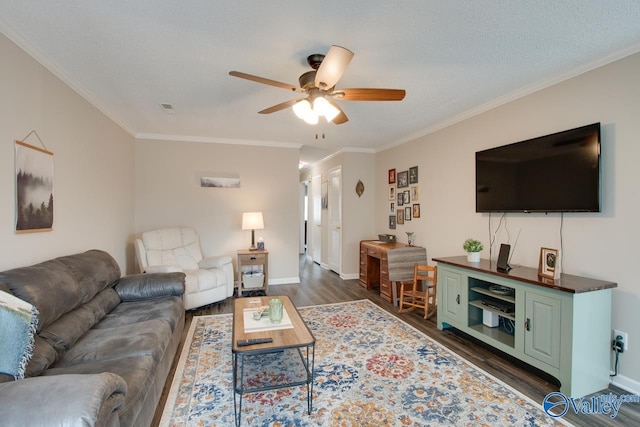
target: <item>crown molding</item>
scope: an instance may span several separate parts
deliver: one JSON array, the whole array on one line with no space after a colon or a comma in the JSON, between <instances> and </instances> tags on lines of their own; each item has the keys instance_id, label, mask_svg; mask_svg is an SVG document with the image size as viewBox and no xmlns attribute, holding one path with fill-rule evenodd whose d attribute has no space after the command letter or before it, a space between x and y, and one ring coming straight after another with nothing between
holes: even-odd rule
<instances>
[{"instance_id":1,"label":"crown molding","mask_svg":"<svg viewBox=\"0 0 640 427\"><path fill-rule=\"evenodd\" d=\"M303 144L295 143L290 143L274 141L250 140L212 137L194 136L147 133L138 133L134 135L136 139L159 140L168 141L191 142L196 142L218 144L243 145L282 148L300 149Z\"/></svg>"}]
</instances>

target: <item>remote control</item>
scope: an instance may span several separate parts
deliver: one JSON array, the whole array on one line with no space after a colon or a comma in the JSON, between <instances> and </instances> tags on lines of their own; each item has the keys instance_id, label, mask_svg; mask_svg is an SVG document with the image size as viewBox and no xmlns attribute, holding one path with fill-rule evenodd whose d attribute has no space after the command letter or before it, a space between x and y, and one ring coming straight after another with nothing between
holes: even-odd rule
<instances>
[{"instance_id":1,"label":"remote control","mask_svg":"<svg viewBox=\"0 0 640 427\"><path fill-rule=\"evenodd\" d=\"M252 338L254 339L238 340L237 342L237 346L240 347L253 345L258 344L269 343L273 341L272 338Z\"/></svg>"}]
</instances>

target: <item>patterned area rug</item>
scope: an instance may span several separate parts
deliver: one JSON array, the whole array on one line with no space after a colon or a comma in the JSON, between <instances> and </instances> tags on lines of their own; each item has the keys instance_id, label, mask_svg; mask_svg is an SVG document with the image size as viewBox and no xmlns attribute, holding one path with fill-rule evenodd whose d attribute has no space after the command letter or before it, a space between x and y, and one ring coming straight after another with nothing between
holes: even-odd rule
<instances>
[{"instance_id":1,"label":"patterned area rug","mask_svg":"<svg viewBox=\"0 0 640 427\"><path fill-rule=\"evenodd\" d=\"M300 308L300 313L316 338L315 382L312 415L306 413L306 386L248 394L243 399L242 425L259 426L414 426L452 425L486 426L552 426L567 422L550 418L538 404L453 353L404 322L367 300L355 302ZM194 317L168 398L160 426L234 426L234 404L232 388L231 330L233 317L225 315Z\"/></svg>"}]
</instances>

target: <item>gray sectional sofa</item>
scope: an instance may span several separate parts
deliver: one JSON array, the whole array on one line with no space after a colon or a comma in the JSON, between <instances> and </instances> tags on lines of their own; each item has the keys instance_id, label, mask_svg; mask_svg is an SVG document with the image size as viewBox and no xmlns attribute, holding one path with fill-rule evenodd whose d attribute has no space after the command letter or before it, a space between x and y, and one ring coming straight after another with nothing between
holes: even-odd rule
<instances>
[{"instance_id":1,"label":"gray sectional sofa","mask_svg":"<svg viewBox=\"0 0 640 427\"><path fill-rule=\"evenodd\" d=\"M84 253L62 257L31 266L0 272L0 289L36 306L39 312L34 354L27 367L25 378L17 380L7 375L0 376L0 425L12 426L148 426L151 422L180 341L184 326L185 313L183 299L184 273L141 274L121 277L118 264L107 252L92 250Z\"/></svg>"}]
</instances>

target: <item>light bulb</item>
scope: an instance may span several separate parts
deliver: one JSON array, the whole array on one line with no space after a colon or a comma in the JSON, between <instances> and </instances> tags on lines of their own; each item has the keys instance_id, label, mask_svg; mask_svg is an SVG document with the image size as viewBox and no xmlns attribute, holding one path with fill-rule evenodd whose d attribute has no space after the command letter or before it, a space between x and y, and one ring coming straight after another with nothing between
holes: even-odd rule
<instances>
[{"instance_id":1,"label":"light bulb","mask_svg":"<svg viewBox=\"0 0 640 427\"><path fill-rule=\"evenodd\" d=\"M318 124L318 115L312 110L311 105L308 100L304 99L296 103L292 108L297 117L303 119L306 123L311 124Z\"/></svg>"}]
</instances>

